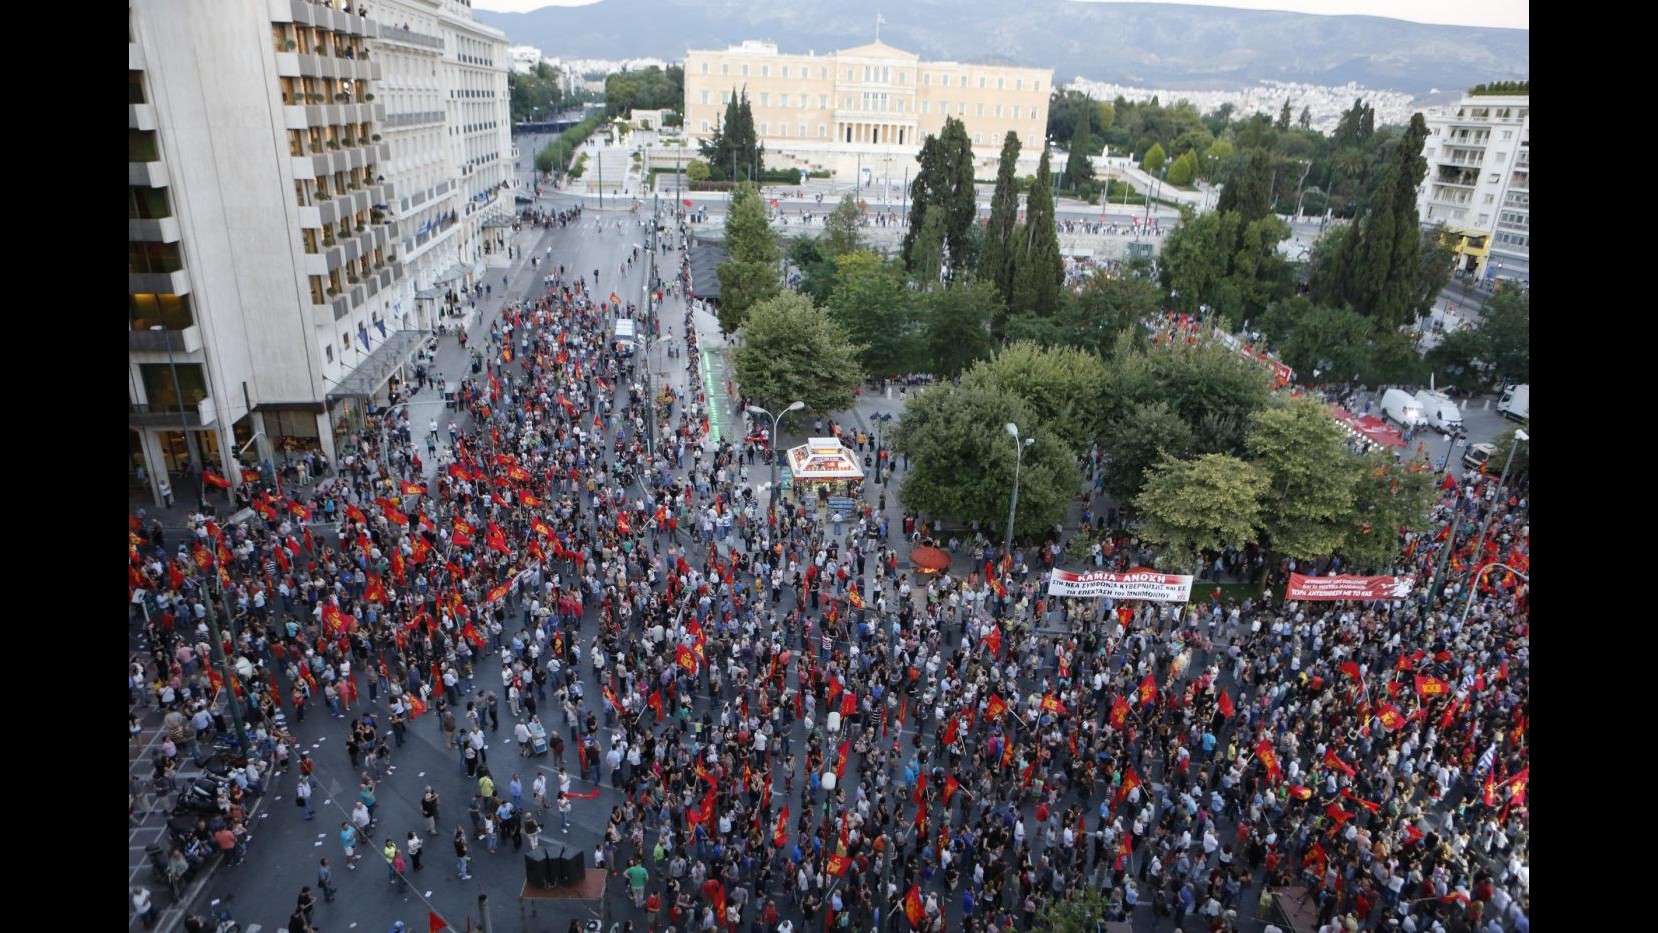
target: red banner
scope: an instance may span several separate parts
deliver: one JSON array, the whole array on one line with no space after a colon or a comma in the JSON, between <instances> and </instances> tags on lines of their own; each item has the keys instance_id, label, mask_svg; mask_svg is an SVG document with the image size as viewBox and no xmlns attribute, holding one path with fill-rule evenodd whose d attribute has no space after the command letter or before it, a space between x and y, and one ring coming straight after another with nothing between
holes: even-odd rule
<instances>
[{"instance_id":1,"label":"red banner","mask_svg":"<svg viewBox=\"0 0 1658 933\"><path fill-rule=\"evenodd\" d=\"M1331 601L1349 600L1364 601L1408 598L1415 583L1414 577L1336 575L1319 577L1292 574L1284 596L1285 600Z\"/></svg>"}]
</instances>

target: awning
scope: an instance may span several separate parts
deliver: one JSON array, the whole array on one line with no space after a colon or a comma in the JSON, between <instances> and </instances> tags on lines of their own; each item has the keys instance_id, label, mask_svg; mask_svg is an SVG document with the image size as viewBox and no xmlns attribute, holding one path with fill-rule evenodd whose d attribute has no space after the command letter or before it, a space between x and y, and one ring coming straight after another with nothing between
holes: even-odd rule
<instances>
[{"instance_id":1,"label":"awning","mask_svg":"<svg viewBox=\"0 0 1658 933\"><path fill-rule=\"evenodd\" d=\"M434 285L445 284L463 278L468 274L469 270L464 266L457 264L440 274L434 277Z\"/></svg>"},{"instance_id":2,"label":"awning","mask_svg":"<svg viewBox=\"0 0 1658 933\"><path fill-rule=\"evenodd\" d=\"M1341 407L1332 403L1330 407L1331 416L1354 437L1387 447L1398 449L1404 448L1406 444L1402 437L1384 420L1371 415L1355 416Z\"/></svg>"},{"instance_id":3,"label":"awning","mask_svg":"<svg viewBox=\"0 0 1658 933\"><path fill-rule=\"evenodd\" d=\"M442 292L434 288L429 289L416 290L415 297L419 300L434 300L442 296Z\"/></svg>"},{"instance_id":4,"label":"awning","mask_svg":"<svg viewBox=\"0 0 1658 933\"><path fill-rule=\"evenodd\" d=\"M391 333L374 347L366 359L336 385L328 395L329 399L364 398L371 396L383 386L397 369L406 363L422 341L424 332L416 330L398 330Z\"/></svg>"},{"instance_id":5,"label":"awning","mask_svg":"<svg viewBox=\"0 0 1658 933\"><path fill-rule=\"evenodd\" d=\"M496 229L509 228L514 225L514 221L510 219L502 217L496 217L485 221L482 225L483 229Z\"/></svg>"},{"instance_id":6,"label":"awning","mask_svg":"<svg viewBox=\"0 0 1658 933\"><path fill-rule=\"evenodd\" d=\"M718 300L720 296L720 286L717 274L717 267L727 260L727 253L721 246L700 243L693 245L690 254L689 263L691 275L691 293L694 297Z\"/></svg>"},{"instance_id":7,"label":"awning","mask_svg":"<svg viewBox=\"0 0 1658 933\"><path fill-rule=\"evenodd\" d=\"M796 482L862 479L864 472L855 454L834 437L809 438L807 443L787 450L788 465L792 476Z\"/></svg>"}]
</instances>

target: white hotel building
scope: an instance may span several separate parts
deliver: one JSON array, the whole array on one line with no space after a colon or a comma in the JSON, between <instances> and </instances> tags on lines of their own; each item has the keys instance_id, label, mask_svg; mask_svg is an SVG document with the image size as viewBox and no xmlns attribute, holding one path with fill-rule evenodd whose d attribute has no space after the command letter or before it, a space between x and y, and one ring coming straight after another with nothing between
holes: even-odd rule
<instances>
[{"instance_id":1,"label":"white hotel building","mask_svg":"<svg viewBox=\"0 0 1658 933\"><path fill-rule=\"evenodd\" d=\"M1508 279L1529 283L1529 95L1468 95L1452 107L1423 113L1430 133L1422 152L1429 166L1418 195L1418 215L1425 225L1444 224L1459 254L1458 268L1481 279Z\"/></svg>"},{"instance_id":2,"label":"white hotel building","mask_svg":"<svg viewBox=\"0 0 1658 933\"><path fill-rule=\"evenodd\" d=\"M180 499L187 497L176 476L190 464L233 476L239 449L249 462L267 463L313 449L334 460L338 441L404 372L422 332L433 327L447 294L484 275L502 223L513 211L504 35L474 22L466 0L378 0L367 11L308 0L233 0L207 5L189 0L129 0L129 473L143 465L153 494L157 477L170 474Z\"/></svg>"}]
</instances>

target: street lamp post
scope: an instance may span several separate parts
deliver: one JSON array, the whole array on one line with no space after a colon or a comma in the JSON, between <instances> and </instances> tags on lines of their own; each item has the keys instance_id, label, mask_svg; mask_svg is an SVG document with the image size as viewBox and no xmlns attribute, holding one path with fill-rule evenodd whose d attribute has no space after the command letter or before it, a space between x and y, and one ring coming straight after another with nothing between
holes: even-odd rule
<instances>
[{"instance_id":1,"label":"street lamp post","mask_svg":"<svg viewBox=\"0 0 1658 933\"><path fill-rule=\"evenodd\" d=\"M1520 443L1524 441L1529 441L1529 435L1523 430L1516 430L1514 440L1511 446L1497 489L1497 493L1500 497L1502 488L1506 486L1506 480L1509 473L1514 455ZM1481 549L1489 529L1492 515L1488 514L1482 524L1480 533L1476 541L1473 553L1473 559L1476 563L1480 560ZM1471 585L1478 584L1476 579Z\"/></svg>"},{"instance_id":2,"label":"street lamp post","mask_svg":"<svg viewBox=\"0 0 1658 933\"><path fill-rule=\"evenodd\" d=\"M1488 571L1500 567L1529 582L1530 576L1504 563L1494 562L1481 568L1476 573L1470 587L1470 591L1459 624L1459 629L1465 626L1477 593L1479 578Z\"/></svg>"},{"instance_id":3,"label":"street lamp post","mask_svg":"<svg viewBox=\"0 0 1658 933\"><path fill-rule=\"evenodd\" d=\"M795 401L777 413L772 413L758 406L748 406L747 411L752 414L769 416L772 421L772 430L768 444L768 457L771 469L770 496L770 503L774 508L778 500L776 447L778 435L778 426L781 416L786 413L803 409L806 404L802 401Z\"/></svg>"},{"instance_id":4,"label":"street lamp post","mask_svg":"<svg viewBox=\"0 0 1658 933\"><path fill-rule=\"evenodd\" d=\"M1016 442L1016 465L1010 505L1009 517L1004 537L1003 559L1011 555L1012 539L1017 507L1020 471L1022 464L1022 449L1034 443L1034 438L1025 438L1021 440L1019 430L1016 424L1010 422L1004 425L1006 431Z\"/></svg>"},{"instance_id":5,"label":"street lamp post","mask_svg":"<svg viewBox=\"0 0 1658 933\"><path fill-rule=\"evenodd\" d=\"M1301 214L1302 200L1304 193L1304 183L1307 176L1310 171L1311 162L1307 160L1302 161L1304 168L1300 181L1298 183L1298 195L1295 214L1298 220Z\"/></svg>"}]
</instances>

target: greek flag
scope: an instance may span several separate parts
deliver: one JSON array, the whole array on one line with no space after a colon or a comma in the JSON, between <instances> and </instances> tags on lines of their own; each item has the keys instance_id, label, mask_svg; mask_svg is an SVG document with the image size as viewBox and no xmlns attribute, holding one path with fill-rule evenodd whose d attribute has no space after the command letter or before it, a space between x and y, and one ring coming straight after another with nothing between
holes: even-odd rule
<instances>
[{"instance_id":1,"label":"greek flag","mask_svg":"<svg viewBox=\"0 0 1658 933\"><path fill-rule=\"evenodd\" d=\"M1492 768L1497 750L1497 745L1494 740L1482 754L1479 759L1476 766L1475 775L1476 780L1481 777Z\"/></svg>"}]
</instances>

